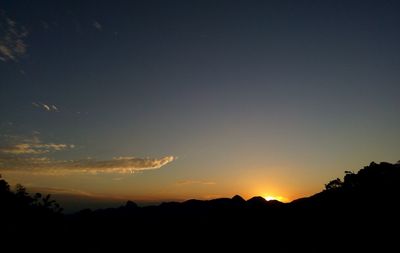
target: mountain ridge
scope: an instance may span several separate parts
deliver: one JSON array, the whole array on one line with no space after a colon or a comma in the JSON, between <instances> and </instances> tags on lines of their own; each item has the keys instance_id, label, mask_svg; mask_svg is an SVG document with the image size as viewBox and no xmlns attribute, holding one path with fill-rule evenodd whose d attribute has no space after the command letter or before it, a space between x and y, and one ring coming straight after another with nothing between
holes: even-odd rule
<instances>
[{"instance_id":1,"label":"mountain ridge","mask_svg":"<svg viewBox=\"0 0 400 253\"><path fill-rule=\"evenodd\" d=\"M216 246L231 250L243 247L251 251L259 250L259 242L268 243L268 250L291 252L295 250L304 250L319 252L334 248L360 250L378 246L379 252L383 252L394 247L397 240L395 231L400 225L398 196L400 195L400 163L383 163L372 163L356 173L347 171L343 179L335 179L327 183L324 190L309 197L298 199L288 203L272 200L268 201L258 195L245 201L239 194L232 197L207 200L192 199L181 202L164 202L159 205L141 207L131 200L119 207L93 210L87 209L71 214L62 214L59 207L47 196L36 195L33 199L21 185L16 193L11 192L8 185L4 180L0 180L0 211L3 228L1 232L5 242L20 246L33 245L44 238L55 245L64 245L71 250L77 247L96 248L100 249L106 246L117 248L124 248L130 245L118 243L134 241L137 245L151 249L156 249L159 241L165 248L187 250L180 242L206 250ZM16 243L20 241L31 242L31 244Z\"/></svg>"}]
</instances>

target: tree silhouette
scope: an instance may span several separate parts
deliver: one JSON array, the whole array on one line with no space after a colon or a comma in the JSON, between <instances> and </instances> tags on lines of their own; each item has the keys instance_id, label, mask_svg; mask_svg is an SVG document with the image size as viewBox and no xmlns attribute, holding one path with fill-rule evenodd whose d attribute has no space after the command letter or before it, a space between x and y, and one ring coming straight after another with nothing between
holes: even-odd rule
<instances>
[{"instance_id":1,"label":"tree silhouette","mask_svg":"<svg viewBox=\"0 0 400 253\"><path fill-rule=\"evenodd\" d=\"M341 179L337 178L338 179L335 179L331 181L327 184L325 184L325 189L329 191L329 190L333 190L341 188L343 185L343 181L342 183Z\"/></svg>"},{"instance_id":2,"label":"tree silhouette","mask_svg":"<svg viewBox=\"0 0 400 253\"><path fill-rule=\"evenodd\" d=\"M2 176L0 173L0 194L5 193L9 193L10 191L10 187L8 183L4 180L3 181Z\"/></svg>"},{"instance_id":3,"label":"tree silhouette","mask_svg":"<svg viewBox=\"0 0 400 253\"><path fill-rule=\"evenodd\" d=\"M0 208L0 211L9 212L39 212L60 213L64 210L60 206L55 200L51 199L51 195L49 194L43 197L42 193L36 193L32 196L28 193L27 188L20 184L16 184L15 188L15 192L10 191L10 185L0 176L0 203L3 208Z\"/></svg>"}]
</instances>

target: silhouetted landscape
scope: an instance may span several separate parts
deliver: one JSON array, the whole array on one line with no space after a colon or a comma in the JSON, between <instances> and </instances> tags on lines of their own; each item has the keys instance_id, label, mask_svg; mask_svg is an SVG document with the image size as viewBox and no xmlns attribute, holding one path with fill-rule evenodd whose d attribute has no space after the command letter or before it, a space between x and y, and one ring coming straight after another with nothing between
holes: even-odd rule
<instances>
[{"instance_id":1,"label":"silhouetted landscape","mask_svg":"<svg viewBox=\"0 0 400 253\"><path fill-rule=\"evenodd\" d=\"M324 190L312 196L295 200L289 203L283 203L276 200L267 201L261 197L254 197L246 201L237 195L232 198L222 198L204 201L192 199L184 202L169 202L154 206L141 207L129 200L122 207L94 210L87 209L71 214L63 214L62 209L49 195L43 196L39 193L29 194L22 185L17 185L14 192L4 178L0 180L0 210L3 246L9 244L15 249L42 247L46 250L46 245L58 245L68 249L83 248L91 249L109 246L115 248L125 248L135 251L144 247L148 250L160 248L190 251L185 245L190 245L195 249L208 249L215 247L229 249L245 246L247 250L278 251L305 250L320 252L324 250L346 251L351 249L356 251L374 246L384 251L395 245L399 222L400 163L393 164L384 162L378 164L373 162L357 172L346 171L343 180L337 178L327 183Z\"/></svg>"},{"instance_id":2,"label":"silhouetted landscape","mask_svg":"<svg viewBox=\"0 0 400 253\"><path fill-rule=\"evenodd\" d=\"M400 220L399 198L400 194L400 130L400 0L197 0L136 0L90 1L62 0L55 1L1 0L0 8L0 252L137 252L319 252L399 252L398 239Z\"/></svg>"}]
</instances>

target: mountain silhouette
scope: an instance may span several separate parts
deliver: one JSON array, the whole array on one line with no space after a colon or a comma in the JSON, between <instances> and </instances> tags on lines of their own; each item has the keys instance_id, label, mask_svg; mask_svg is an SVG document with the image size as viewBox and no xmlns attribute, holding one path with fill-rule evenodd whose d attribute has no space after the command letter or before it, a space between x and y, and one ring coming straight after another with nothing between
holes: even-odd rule
<instances>
[{"instance_id":1,"label":"mountain silhouette","mask_svg":"<svg viewBox=\"0 0 400 253\"><path fill-rule=\"evenodd\" d=\"M32 196L20 184L14 192L5 180L0 179L0 214L2 218L1 237L4 243L12 245L16 250L38 246L37 242L44 240L49 244L62 245L66 249L101 249L112 246L114 250L125 248L131 250L143 247L147 250L159 249L184 251L220 249L225 250L236 250L243 247L248 251L254 251L262 248L274 252L284 251L289 252L306 250L313 252L329 251L334 249L357 252L374 248L383 253L397 245L396 231L399 226L400 163L372 163L357 172L346 171L343 180L338 178L327 183L324 190L311 196L284 203L274 200L268 201L258 195L246 201L239 194L233 197L208 200L199 200L193 199L182 202L166 202L156 206L140 207L131 200L121 207L95 210L85 209L72 214L63 214L60 206L48 196L43 196L38 193Z\"/></svg>"}]
</instances>

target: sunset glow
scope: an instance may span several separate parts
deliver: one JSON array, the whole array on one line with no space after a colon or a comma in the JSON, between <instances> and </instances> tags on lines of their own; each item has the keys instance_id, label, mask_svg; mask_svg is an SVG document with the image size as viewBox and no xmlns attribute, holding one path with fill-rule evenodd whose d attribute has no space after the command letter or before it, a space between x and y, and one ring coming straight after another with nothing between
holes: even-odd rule
<instances>
[{"instance_id":1,"label":"sunset glow","mask_svg":"<svg viewBox=\"0 0 400 253\"><path fill-rule=\"evenodd\" d=\"M267 195L263 197L265 198L264 199L268 201L275 200L282 202L286 202L286 198L285 198L281 196L275 196Z\"/></svg>"},{"instance_id":2,"label":"sunset glow","mask_svg":"<svg viewBox=\"0 0 400 253\"><path fill-rule=\"evenodd\" d=\"M0 6L0 174L12 185L21 184L32 190L51 194L61 202L98 196L111 199L126 199L155 202L233 197L237 194L246 199L256 196L284 202L311 195L322 190L327 181L341 174L346 168L359 168L372 160L394 162L398 161L400 136L400 80L399 69L400 49L399 17L400 3L379 1L369 5L332 1L310 1L288 1L102 1L101 5L88 1L8 1Z\"/></svg>"},{"instance_id":3,"label":"sunset glow","mask_svg":"<svg viewBox=\"0 0 400 253\"><path fill-rule=\"evenodd\" d=\"M373 242L383 253L399 246L387 247L394 235L386 225L400 224L398 196L400 192L400 0L336 0L332 1L302 0L166 0L120 0L58 1L0 0L0 211L3 248L32 252L50 248L56 253L60 250L91 249L95 252L106 248L116 252L125 252L143 248L168 252L183 248L189 251L221 248L228 252L243 248L253 251L261 247L271 252L306 252L320 244L363 251L362 245ZM366 240L351 240L359 235Z\"/></svg>"}]
</instances>

